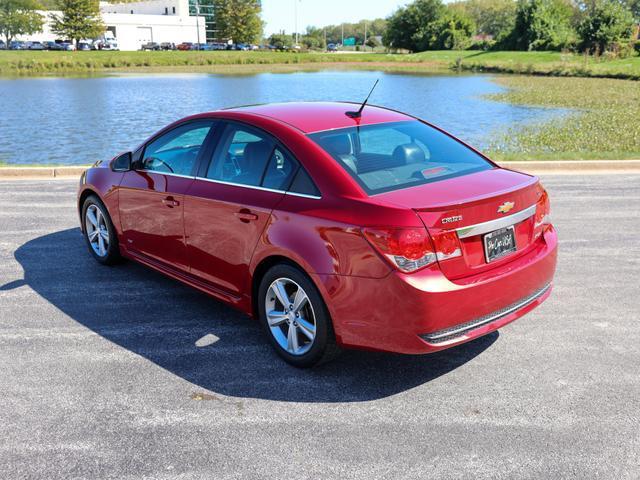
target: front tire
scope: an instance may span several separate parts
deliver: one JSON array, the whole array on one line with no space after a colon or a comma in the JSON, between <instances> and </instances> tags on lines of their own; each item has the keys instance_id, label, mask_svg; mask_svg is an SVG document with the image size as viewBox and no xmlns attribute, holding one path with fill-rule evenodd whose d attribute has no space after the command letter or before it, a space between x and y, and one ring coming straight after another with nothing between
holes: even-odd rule
<instances>
[{"instance_id":1,"label":"front tire","mask_svg":"<svg viewBox=\"0 0 640 480\"><path fill-rule=\"evenodd\" d=\"M258 304L260 321L277 353L287 362L297 367L307 368L333 359L340 351L335 341L335 337L329 313L316 287L306 275L299 269L287 264L279 264L267 271L260 283L258 294Z\"/></svg>"},{"instance_id":2,"label":"front tire","mask_svg":"<svg viewBox=\"0 0 640 480\"><path fill-rule=\"evenodd\" d=\"M82 216L84 236L89 250L93 257L100 263L104 265L112 265L121 261L117 236L116 232L110 217L106 208L99 198L94 195L90 195L84 202L82 210Z\"/></svg>"}]
</instances>

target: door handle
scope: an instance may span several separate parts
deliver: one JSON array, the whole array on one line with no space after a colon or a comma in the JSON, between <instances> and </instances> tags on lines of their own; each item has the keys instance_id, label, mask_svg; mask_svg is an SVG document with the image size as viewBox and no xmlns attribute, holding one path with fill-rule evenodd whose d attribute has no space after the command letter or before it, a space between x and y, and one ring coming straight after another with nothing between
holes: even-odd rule
<instances>
[{"instance_id":1,"label":"door handle","mask_svg":"<svg viewBox=\"0 0 640 480\"><path fill-rule=\"evenodd\" d=\"M162 203L167 206L171 208L175 207L180 205L179 201L175 200L172 196L170 196L163 199L162 198Z\"/></svg>"},{"instance_id":2,"label":"door handle","mask_svg":"<svg viewBox=\"0 0 640 480\"><path fill-rule=\"evenodd\" d=\"M258 215L257 215L246 209L244 209L240 211L235 213L234 215L242 221L242 222L247 223L251 221L254 221L258 219Z\"/></svg>"}]
</instances>

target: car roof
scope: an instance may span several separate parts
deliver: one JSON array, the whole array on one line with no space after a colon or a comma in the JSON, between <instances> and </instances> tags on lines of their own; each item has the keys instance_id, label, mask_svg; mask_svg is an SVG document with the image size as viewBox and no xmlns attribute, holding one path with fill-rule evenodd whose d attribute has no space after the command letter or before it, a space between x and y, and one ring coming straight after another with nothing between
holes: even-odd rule
<instances>
[{"instance_id":1,"label":"car roof","mask_svg":"<svg viewBox=\"0 0 640 480\"><path fill-rule=\"evenodd\" d=\"M224 111L248 113L271 118L288 124L305 133L311 133L328 130L349 127L400 121L414 120L413 118L405 114L373 105L366 105L360 117L354 118L347 116L345 112L359 109L361 104L346 102L292 102L288 103L277 103L236 107Z\"/></svg>"}]
</instances>

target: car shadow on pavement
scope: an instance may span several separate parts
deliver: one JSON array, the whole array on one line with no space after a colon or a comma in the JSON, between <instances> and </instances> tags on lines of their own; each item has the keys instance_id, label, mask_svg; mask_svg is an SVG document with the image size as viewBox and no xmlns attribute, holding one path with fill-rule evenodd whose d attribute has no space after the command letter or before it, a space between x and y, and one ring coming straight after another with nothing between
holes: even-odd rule
<instances>
[{"instance_id":1,"label":"car shadow on pavement","mask_svg":"<svg viewBox=\"0 0 640 480\"><path fill-rule=\"evenodd\" d=\"M146 359L202 389L228 396L299 402L354 402L378 399L402 392L440 377L470 361L492 345L498 337L497 332L455 348L429 355L411 356L346 350L336 361L308 370L300 370L285 364L273 351L259 325L244 315L193 289L133 262L111 267L100 266L90 255L78 229L68 229L36 238L19 247L14 254L24 271L24 283L17 279L0 287L5 291L25 284L72 319L110 341Z\"/></svg>"}]
</instances>

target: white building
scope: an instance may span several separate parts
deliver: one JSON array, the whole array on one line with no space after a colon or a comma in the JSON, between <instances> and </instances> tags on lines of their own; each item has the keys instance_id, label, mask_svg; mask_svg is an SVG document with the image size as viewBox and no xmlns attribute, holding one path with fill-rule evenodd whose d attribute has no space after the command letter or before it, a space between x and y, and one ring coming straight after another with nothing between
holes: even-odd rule
<instances>
[{"instance_id":1,"label":"white building","mask_svg":"<svg viewBox=\"0 0 640 480\"><path fill-rule=\"evenodd\" d=\"M139 50L142 45L149 42L169 42L177 44L184 42L205 42L206 34L205 21L203 17L190 16L188 0L150 0L137 2L113 4L100 1L100 9L103 22L116 39L120 50ZM41 12L46 18L42 33L20 37L19 40L32 41L54 41L59 38L51 32L49 14L53 13L60 14L60 12Z\"/></svg>"}]
</instances>

